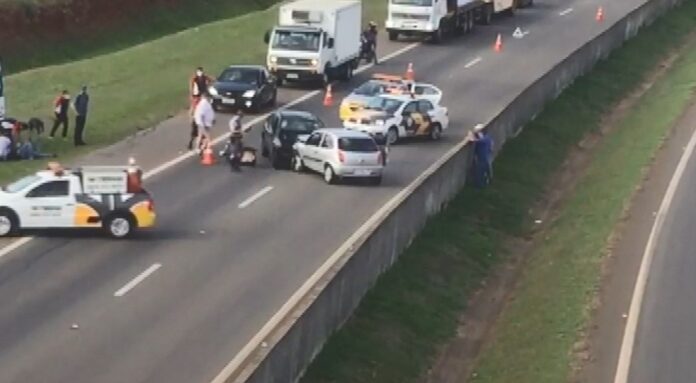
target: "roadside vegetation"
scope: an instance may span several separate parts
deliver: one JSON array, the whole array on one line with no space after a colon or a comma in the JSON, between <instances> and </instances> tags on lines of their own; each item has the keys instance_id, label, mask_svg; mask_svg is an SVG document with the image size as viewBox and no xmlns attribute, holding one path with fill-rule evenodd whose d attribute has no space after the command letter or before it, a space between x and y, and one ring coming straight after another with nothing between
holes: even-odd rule
<instances>
[{"instance_id":1,"label":"roadside vegetation","mask_svg":"<svg viewBox=\"0 0 696 383\"><path fill-rule=\"evenodd\" d=\"M495 162L495 180L487 190L464 189L450 204L446 210L435 216L391 270L382 276L344 327L333 336L308 370L302 383L351 382L399 383L423 381L440 347L452 339L468 299L494 267L508 259L505 243L533 236L536 217L528 215L570 151L586 134L598 132L602 116L639 85L668 53L683 44L687 36L696 29L696 2L687 2L642 32L589 74L575 82L515 139L509 142ZM483 353L473 381L491 383L557 383L567 380L572 358L572 348L588 318L588 306L600 273L599 265L608 239L634 189L666 133L692 97L696 79L696 44L691 43L672 71L640 100L634 111L601 141L586 173L563 203L543 242L533 250L512 298L501 316L491 343Z\"/></svg>"},{"instance_id":2,"label":"roadside vegetation","mask_svg":"<svg viewBox=\"0 0 696 383\"><path fill-rule=\"evenodd\" d=\"M263 42L264 32L277 21L277 7L203 25L119 51L66 64L40 68L6 77L6 95L8 115L22 119L41 117L49 126L52 116L52 102L63 88L76 92L83 83L90 86L91 106L86 133L87 147L74 148L69 141L63 142L59 140L44 143L43 151L60 153L61 161L68 161L75 156L118 141L140 130L149 128L187 108L188 80L198 65L204 66L209 74L216 75L221 69L230 64L263 63L267 46ZM45 165L42 161L31 162L4 163L0 168L0 182L5 182L35 168ZM364 0L364 20L384 20L387 2L381 0ZM182 127L182 134L186 135L186 127Z\"/></svg>"}]
</instances>

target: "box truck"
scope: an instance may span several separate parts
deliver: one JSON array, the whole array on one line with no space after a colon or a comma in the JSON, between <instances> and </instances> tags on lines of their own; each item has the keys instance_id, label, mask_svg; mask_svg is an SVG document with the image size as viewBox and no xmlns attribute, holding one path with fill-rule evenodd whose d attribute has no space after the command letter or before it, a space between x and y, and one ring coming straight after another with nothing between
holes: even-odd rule
<instances>
[{"instance_id":1,"label":"box truck","mask_svg":"<svg viewBox=\"0 0 696 383\"><path fill-rule=\"evenodd\" d=\"M490 24L493 14L504 13L513 14L516 8L532 5L533 0L389 0L386 27L390 40L397 40L400 35L423 35L431 38L432 42L439 42L445 34L460 33L467 33L473 30L475 23Z\"/></svg>"},{"instance_id":2,"label":"box truck","mask_svg":"<svg viewBox=\"0 0 696 383\"><path fill-rule=\"evenodd\" d=\"M361 46L362 8L360 0L298 0L280 6L278 26L267 32L264 41L268 44L267 66L281 85L285 82L308 81L321 81L325 86L335 79L349 81L358 65Z\"/></svg>"}]
</instances>

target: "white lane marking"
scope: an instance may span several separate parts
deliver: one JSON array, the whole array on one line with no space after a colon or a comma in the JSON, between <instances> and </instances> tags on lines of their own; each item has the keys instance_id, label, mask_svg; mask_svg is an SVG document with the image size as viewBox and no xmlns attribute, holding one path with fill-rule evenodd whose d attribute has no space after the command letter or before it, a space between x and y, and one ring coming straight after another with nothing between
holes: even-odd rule
<instances>
[{"instance_id":1,"label":"white lane marking","mask_svg":"<svg viewBox=\"0 0 696 383\"><path fill-rule=\"evenodd\" d=\"M275 110L256 117L245 125L245 131L264 120L272 113L278 110L283 110L294 106L312 98L320 94L324 90L315 90L304 95L280 107ZM194 156L195 152L189 151L162 164L148 171L143 174L143 179L148 179L171 168L188 159ZM31 241L35 237L23 237L0 249L0 258L15 250ZM414 43L404 47L381 58L382 62L388 61L413 49L420 45L420 43ZM212 145L216 145L227 139L229 133L226 133L212 140ZM358 68L355 73L361 73L373 67L375 64L369 64Z\"/></svg>"},{"instance_id":2,"label":"white lane marking","mask_svg":"<svg viewBox=\"0 0 696 383\"><path fill-rule=\"evenodd\" d=\"M671 207L673 200L686 168L696 146L696 130L691 137L686 149L681 158L670 182L657 213L642 259L631 302L615 375L614 383L628 383L630 369L638 325L650 270L657 241L660 235L667 214Z\"/></svg>"},{"instance_id":3,"label":"white lane marking","mask_svg":"<svg viewBox=\"0 0 696 383\"><path fill-rule=\"evenodd\" d=\"M12 242L6 246L1 249L0 250L0 258L1 258L6 255L27 243L33 239L33 237L23 237L21 238L16 240Z\"/></svg>"},{"instance_id":4,"label":"white lane marking","mask_svg":"<svg viewBox=\"0 0 696 383\"><path fill-rule=\"evenodd\" d=\"M565 16L569 14L575 10L572 8L568 8L559 13L560 16Z\"/></svg>"},{"instance_id":5,"label":"white lane marking","mask_svg":"<svg viewBox=\"0 0 696 383\"><path fill-rule=\"evenodd\" d=\"M148 268L125 285L120 289L114 293L114 297L122 297L145 279L159 269L162 265L158 263L155 263Z\"/></svg>"},{"instance_id":6,"label":"white lane marking","mask_svg":"<svg viewBox=\"0 0 696 383\"><path fill-rule=\"evenodd\" d=\"M469 62L464 66L467 70L468 69L481 62L482 60L482 58L481 57L477 57Z\"/></svg>"},{"instance_id":7,"label":"white lane marking","mask_svg":"<svg viewBox=\"0 0 696 383\"><path fill-rule=\"evenodd\" d=\"M274 189L272 186L267 186L244 201L237 206L241 209L243 209L250 205L259 199L263 196L268 193Z\"/></svg>"}]
</instances>

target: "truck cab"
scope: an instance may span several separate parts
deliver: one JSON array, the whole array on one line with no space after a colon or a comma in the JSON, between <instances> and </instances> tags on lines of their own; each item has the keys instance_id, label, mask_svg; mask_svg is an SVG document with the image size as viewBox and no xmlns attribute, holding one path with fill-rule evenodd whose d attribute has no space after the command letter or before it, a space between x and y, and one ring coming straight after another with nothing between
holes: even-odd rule
<instances>
[{"instance_id":1,"label":"truck cab","mask_svg":"<svg viewBox=\"0 0 696 383\"><path fill-rule=\"evenodd\" d=\"M140 178L138 171L124 167L87 167L73 170L65 169L54 163L47 169L21 179L0 189L0 237L12 235L24 229L83 228L102 228L114 238L123 238L129 236L135 229L153 227L155 220L154 206L150 194L140 186L140 181L133 182L133 176Z\"/></svg>"},{"instance_id":2,"label":"truck cab","mask_svg":"<svg viewBox=\"0 0 696 383\"><path fill-rule=\"evenodd\" d=\"M319 80L326 84L335 78L345 80L352 78L353 70L357 67L360 50L361 2L353 0L344 0L328 2L320 0L299 0L280 6L279 24L265 34L264 40L268 45L267 68L277 79L280 86L284 82L314 81Z\"/></svg>"}]
</instances>

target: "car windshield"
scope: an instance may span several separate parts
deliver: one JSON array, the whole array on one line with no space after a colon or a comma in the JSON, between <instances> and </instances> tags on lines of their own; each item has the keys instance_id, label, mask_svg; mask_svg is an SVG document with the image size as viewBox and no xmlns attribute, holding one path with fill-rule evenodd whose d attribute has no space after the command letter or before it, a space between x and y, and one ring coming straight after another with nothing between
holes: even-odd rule
<instances>
[{"instance_id":1,"label":"car windshield","mask_svg":"<svg viewBox=\"0 0 696 383\"><path fill-rule=\"evenodd\" d=\"M33 176L28 176L23 178L4 187L3 190L9 193L15 193L21 191L25 189L29 186L33 184L41 178L35 175L31 175Z\"/></svg>"},{"instance_id":2,"label":"car windshield","mask_svg":"<svg viewBox=\"0 0 696 383\"><path fill-rule=\"evenodd\" d=\"M432 6L432 0L391 0L392 4L399 5L420 6Z\"/></svg>"},{"instance_id":3,"label":"car windshield","mask_svg":"<svg viewBox=\"0 0 696 383\"><path fill-rule=\"evenodd\" d=\"M387 98L379 97L371 100L370 101L367 106L368 109L377 110L382 110L388 113L392 114L396 112L400 107L404 103L401 101Z\"/></svg>"},{"instance_id":4,"label":"car windshield","mask_svg":"<svg viewBox=\"0 0 696 383\"><path fill-rule=\"evenodd\" d=\"M320 129L324 127L323 123L319 120L315 118L300 116L287 116L282 119L280 126L281 130L290 132L305 133L305 134L313 132L315 130Z\"/></svg>"},{"instance_id":5,"label":"car windshield","mask_svg":"<svg viewBox=\"0 0 696 383\"><path fill-rule=\"evenodd\" d=\"M338 140L338 145L339 149L350 152L374 152L379 150L376 143L372 138L352 137L343 137Z\"/></svg>"},{"instance_id":6,"label":"car windshield","mask_svg":"<svg viewBox=\"0 0 696 383\"><path fill-rule=\"evenodd\" d=\"M374 96L379 94L383 94L387 88L383 84L373 81L369 81L356 88L354 91L355 94L365 96Z\"/></svg>"},{"instance_id":7,"label":"car windshield","mask_svg":"<svg viewBox=\"0 0 696 383\"><path fill-rule=\"evenodd\" d=\"M320 33L316 32L296 31L290 31L276 30L273 37L272 48L277 49L297 51L303 51L318 52L320 45Z\"/></svg>"},{"instance_id":8,"label":"car windshield","mask_svg":"<svg viewBox=\"0 0 696 383\"><path fill-rule=\"evenodd\" d=\"M218 79L219 81L224 82L231 82L249 84L254 85L258 84L259 74L258 70L249 68L229 68L225 69Z\"/></svg>"}]
</instances>

